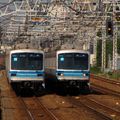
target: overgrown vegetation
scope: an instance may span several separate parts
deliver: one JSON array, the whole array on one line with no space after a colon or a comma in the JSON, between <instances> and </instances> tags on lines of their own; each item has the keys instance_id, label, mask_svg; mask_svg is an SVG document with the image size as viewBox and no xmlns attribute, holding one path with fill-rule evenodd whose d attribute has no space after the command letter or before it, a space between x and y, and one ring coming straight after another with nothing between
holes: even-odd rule
<instances>
[{"instance_id":1,"label":"overgrown vegetation","mask_svg":"<svg viewBox=\"0 0 120 120\"><path fill-rule=\"evenodd\" d=\"M102 40L98 40L97 45L97 51L96 60L97 58L96 65L97 67L101 67L101 62L102 64L101 60L102 61L101 57L102 59Z\"/></svg>"},{"instance_id":2,"label":"overgrown vegetation","mask_svg":"<svg viewBox=\"0 0 120 120\"><path fill-rule=\"evenodd\" d=\"M117 79L118 80L119 79L120 81L120 71L115 71L106 73L102 74L99 75L106 77L110 79Z\"/></svg>"},{"instance_id":3,"label":"overgrown vegetation","mask_svg":"<svg viewBox=\"0 0 120 120\"><path fill-rule=\"evenodd\" d=\"M120 34L118 37L117 44L117 49L119 55L120 53Z\"/></svg>"},{"instance_id":4,"label":"overgrown vegetation","mask_svg":"<svg viewBox=\"0 0 120 120\"><path fill-rule=\"evenodd\" d=\"M115 79L120 80L120 71L118 70L119 71L114 71L104 72L100 70L102 69L95 66L93 68L92 66L90 70L91 72L91 73L104 77L111 79Z\"/></svg>"},{"instance_id":5,"label":"overgrown vegetation","mask_svg":"<svg viewBox=\"0 0 120 120\"><path fill-rule=\"evenodd\" d=\"M96 65L93 67L91 67L91 73L97 74L113 79L120 79L120 70L114 71L110 71L106 72L108 71L105 72L101 71L102 61L102 40L98 40L97 43L97 50L96 61ZM106 41L106 68L108 68L109 64L109 60L112 60L113 52L113 42L112 38L108 38ZM119 55L120 53L120 35L118 36L117 45L117 51ZM101 31L101 29L97 34L98 37L101 37L102 36Z\"/></svg>"},{"instance_id":6,"label":"overgrown vegetation","mask_svg":"<svg viewBox=\"0 0 120 120\"><path fill-rule=\"evenodd\" d=\"M109 65L108 66L109 62L109 59L112 60L113 51L112 53L113 49L113 41L111 39L107 39L106 42L106 69Z\"/></svg>"},{"instance_id":7,"label":"overgrown vegetation","mask_svg":"<svg viewBox=\"0 0 120 120\"><path fill-rule=\"evenodd\" d=\"M92 72L90 73L97 74L102 73L101 70L102 69L96 66L92 66L94 67L91 67L90 71Z\"/></svg>"}]
</instances>

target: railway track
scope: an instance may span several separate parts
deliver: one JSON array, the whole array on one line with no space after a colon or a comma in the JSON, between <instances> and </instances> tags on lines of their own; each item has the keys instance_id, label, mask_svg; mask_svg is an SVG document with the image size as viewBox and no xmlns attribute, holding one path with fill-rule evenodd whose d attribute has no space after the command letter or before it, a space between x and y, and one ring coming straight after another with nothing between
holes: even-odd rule
<instances>
[{"instance_id":1,"label":"railway track","mask_svg":"<svg viewBox=\"0 0 120 120\"><path fill-rule=\"evenodd\" d=\"M37 103L38 101L39 107L40 105L42 109L51 119L52 120L59 120L48 108L43 105L37 97L34 98L34 99Z\"/></svg>"},{"instance_id":2,"label":"railway track","mask_svg":"<svg viewBox=\"0 0 120 120\"><path fill-rule=\"evenodd\" d=\"M105 94L114 95L112 96L120 97L120 92L115 91L101 86L97 85L92 83L91 86L92 89L100 93Z\"/></svg>"},{"instance_id":3,"label":"railway track","mask_svg":"<svg viewBox=\"0 0 120 120\"><path fill-rule=\"evenodd\" d=\"M97 115L102 119L107 120L114 120L112 119L116 120L120 120L120 111L117 110L109 107L100 103L96 101L91 98L85 97L87 96L82 96L82 97L80 100L79 98L75 99L74 97L68 97L68 101L77 106L78 107L84 106L86 108L90 111L91 111Z\"/></svg>"},{"instance_id":4,"label":"railway track","mask_svg":"<svg viewBox=\"0 0 120 120\"><path fill-rule=\"evenodd\" d=\"M91 81L95 81L91 83L91 88L96 91L103 94L108 94L113 95L119 97L120 97L120 90L119 92L120 88L120 82L118 81L113 80L109 80L109 79L97 76L93 75L91 75Z\"/></svg>"},{"instance_id":5,"label":"railway track","mask_svg":"<svg viewBox=\"0 0 120 120\"><path fill-rule=\"evenodd\" d=\"M43 105L37 97L27 98L25 98L19 97L19 101L21 102L24 107L24 108L26 111L29 119L32 120L40 119L41 120L59 120L54 114Z\"/></svg>"},{"instance_id":6,"label":"railway track","mask_svg":"<svg viewBox=\"0 0 120 120\"><path fill-rule=\"evenodd\" d=\"M8 95L10 96L7 96L8 94L5 96L8 97L14 96L17 102L18 101L19 101L21 106L22 106L22 110L20 107L19 109L24 112L26 118L28 118L30 120L38 120L36 119L45 120L59 120L61 119L57 117L57 113L55 115L54 112L50 112L53 111L49 109L42 103L40 98L38 97L22 97L18 96L20 97L15 96L15 95L12 89L10 89L9 88L9 93L10 91L11 90L11 94ZM101 104L96 101L96 102L93 100L91 100L87 97L82 96L81 99L81 100L73 98L74 97L69 97L68 100L74 105L79 107L79 109L82 109L81 106L85 107L91 112L92 112L98 116L102 120L114 120L112 119L117 117L115 116L119 116L120 112L119 111L115 111L115 110L110 108L106 106L100 105ZM96 86L97 89L99 89L99 88L100 87ZM76 110L78 113L79 114L80 112ZM100 89L100 92L104 90L102 90ZM116 120L120 120L120 119L114 119ZM5 95L2 92L3 96ZM105 92L107 91L103 92L103 93L107 93ZM9 106L8 104L8 108L9 110ZM58 113L60 116L61 114L60 112L60 114ZM54 98L55 97L51 98L54 99ZM7 119L9 117L8 115ZM12 108L11 111L13 110ZM106 89L105 87L104 89ZM109 89L108 91L110 91ZM118 94L120 94L119 92ZM65 119L64 117L63 119Z\"/></svg>"},{"instance_id":7,"label":"railway track","mask_svg":"<svg viewBox=\"0 0 120 120\"><path fill-rule=\"evenodd\" d=\"M89 96L90 97L83 97L83 101L81 102L85 102L83 103L87 104L87 106L95 109L99 112L103 114L109 118L111 119L116 118L116 119L120 119L120 111L117 110L108 106L101 103L97 101Z\"/></svg>"},{"instance_id":8,"label":"railway track","mask_svg":"<svg viewBox=\"0 0 120 120\"><path fill-rule=\"evenodd\" d=\"M111 80L107 78L98 76L93 74L91 74L91 78L96 80L100 80L104 82L116 85L120 87L120 82L116 80Z\"/></svg>"},{"instance_id":9,"label":"railway track","mask_svg":"<svg viewBox=\"0 0 120 120\"><path fill-rule=\"evenodd\" d=\"M27 113L27 117L31 120L35 120L33 114L29 111L31 110L27 107L26 103L25 103L23 98L19 97L18 100L22 103L22 107L23 106L26 113Z\"/></svg>"}]
</instances>

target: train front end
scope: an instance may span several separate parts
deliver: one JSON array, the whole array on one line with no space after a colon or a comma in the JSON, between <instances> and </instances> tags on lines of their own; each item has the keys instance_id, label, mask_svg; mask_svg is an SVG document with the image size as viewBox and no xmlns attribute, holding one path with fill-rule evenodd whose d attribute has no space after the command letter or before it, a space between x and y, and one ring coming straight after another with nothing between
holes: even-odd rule
<instances>
[{"instance_id":1,"label":"train front end","mask_svg":"<svg viewBox=\"0 0 120 120\"><path fill-rule=\"evenodd\" d=\"M35 89L39 88L43 84L44 80L44 64L43 62L44 56L43 52L31 51L27 52L29 51L16 51L18 52L14 51L16 52L11 52L10 57L10 65L9 78L9 82L13 84L13 85L21 88L24 87L29 87Z\"/></svg>"},{"instance_id":2,"label":"train front end","mask_svg":"<svg viewBox=\"0 0 120 120\"><path fill-rule=\"evenodd\" d=\"M57 54L57 68L56 75L58 79L59 82L63 84L65 85L63 86L70 87L77 87L81 89L85 88L89 88L90 84L89 79L90 81L90 62L89 53L85 51L73 50L68 50L70 51L64 50L66 51L59 51Z\"/></svg>"}]
</instances>

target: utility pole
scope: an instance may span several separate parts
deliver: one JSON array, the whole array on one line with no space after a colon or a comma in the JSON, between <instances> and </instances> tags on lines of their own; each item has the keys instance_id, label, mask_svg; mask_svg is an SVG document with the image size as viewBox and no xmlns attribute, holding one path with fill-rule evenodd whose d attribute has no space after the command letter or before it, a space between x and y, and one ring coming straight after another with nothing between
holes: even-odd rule
<instances>
[{"instance_id":1,"label":"utility pole","mask_svg":"<svg viewBox=\"0 0 120 120\"><path fill-rule=\"evenodd\" d=\"M116 12L116 6L114 2L113 4L113 18L112 16L113 20L113 61L112 68L113 70L117 70L117 30L118 30L115 16Z\"/></svg>"},{"instance_id":2,"label":"utility pole","mask_svg":"<svg viewBox=\"0 0 120 120\"><path fill-rule=\"evenodd\" d=\"M106 18L103 22L102 29L102 71L105 71L106 65Z\"/></svg>"},{"instance_id":3,"label":"utility pole","mask_svg":"<svg viewBox=\"0 0 120 120\"><path fill-rule=\"evenodd\" d=\"M104 71L105 71L106 65L106 18L103 18L102 27L102 65L101 70ZM99 8L101 12L103 17L107 15L104 13L103 4L103 0L99 0Z\"/></svg>"}]
</instances>

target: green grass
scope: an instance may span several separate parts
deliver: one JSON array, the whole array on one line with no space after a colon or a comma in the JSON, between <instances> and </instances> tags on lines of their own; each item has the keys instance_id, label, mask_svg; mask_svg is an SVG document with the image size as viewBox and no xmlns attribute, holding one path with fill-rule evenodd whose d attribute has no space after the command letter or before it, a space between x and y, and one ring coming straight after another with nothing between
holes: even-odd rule
<instances>
[{"instance_id":1,"label":"green grass","mask_svg":"<svg viewBox=\"0 0 120 120\"><path fill-rule=\"evenodd\" d=\"M98 74L102 73L100 68L96 67L91 67L90 69L91 73L96 74Z\"/></svg>"},{"instance_id":2,"label":"green grass","mask_svg":"<svg viewBox=\"0 0 120 120\"><path fill-rule=\"evenodd\" d=\"M115 71L111 72L106 72L106 73L102 71L101 70L100 68L96 67L91 67L90 71L91 69L91 73L104 77L112 79L115 79L120 80L120 70Z\"/></svg>"},{"instance_id":3,"label":"green grass","mask_svg":"<svg viewBox=\"0 0 120 120\"><path fill-rule=\"evenodd\" d=\"M107 77L111 79L117 79L118 80L119 79L120 81L120 71L113 71L115 72L110 72L106 73L105 77Z\"/></svg>"}]
</instances>

